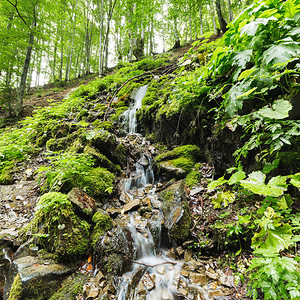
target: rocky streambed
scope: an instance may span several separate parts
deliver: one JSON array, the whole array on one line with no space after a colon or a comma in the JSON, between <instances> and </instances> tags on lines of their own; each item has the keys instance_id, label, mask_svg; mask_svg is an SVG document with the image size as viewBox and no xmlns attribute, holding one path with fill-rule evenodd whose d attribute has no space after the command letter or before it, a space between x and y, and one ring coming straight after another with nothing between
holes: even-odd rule
<instances>
[{"instance_id":1,"label":"rocky streambed","mask_svg":"<svg viewBox=\"0 0 300 300\"><path fill-rule=\"evenodd\" d=\"M191 217L191 213L204 214L205 207L203 201L206 190L205 181L201 181L192 189L187 189L179 178L186 174L184 164L176 165L175 160L166 160L166 155L158 160L154 172L152 164L154 156L158 153L157 149L136 132L135 112L129 111L125 115L131 133L117 139L130 153L126 165L117 181L118 185L113 198L105 204L98 203L83 191L77 188L72 189L67 195L56 193L39 198L39 184L34 172L43 162L43 158L38 157L22 167L14 185L1 186L0 271L0 299L117 299L121 300L136 299L247 299L244 289L237 285L231 269L228 265L221 264L216 256L202 256L194 250L196 241L199 248L199 238L195 239L191 233L197 227L201 232L201 225L197 219ZM136 110L147 88L143 87L129 110ZM201 167L202 174L205 178L212 176L211 167L204 163ZM51 219L56 228L54 233L42 214L53 212ZM189 151L196 156L198 151L190 146ZM54 203L51 207L46 204L46 200ZM176 153L171 152L170 156L174 159ZM30 221L31 227L24 230ZM48 238L51 233L56 239ZM57 216L62 212L62 220Z\"/></svg>"}]
</instances>

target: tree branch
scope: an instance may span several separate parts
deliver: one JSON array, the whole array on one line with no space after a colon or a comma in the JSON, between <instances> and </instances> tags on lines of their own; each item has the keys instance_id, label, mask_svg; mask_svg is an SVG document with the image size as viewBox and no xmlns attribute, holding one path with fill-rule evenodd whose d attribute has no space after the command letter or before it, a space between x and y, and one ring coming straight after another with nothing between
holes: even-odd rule
<instances>
[{"instance_id":1,"label":"tree branch","mask_svg":"<svg viewBox=\"0 0 300 300\"><path fill-rule=\"evenodd\" d=\"M129 82L135 79L139 78L148 74L150 74L154 75L154 73L156 73L161 70L165 70L167 67L167 70L163 75L169 74L171 69L173 73L173 71L177 68L177 65L173 65L169 66L162 66L152 70L144 72L144 73L137 75L131 78L126 81L114 92L110 101L105 112L103 121L105 121L108 113L108 111L115 97L124 86Z\"/></svg>"},{"instance_id":2,"label":"tree branch","mask_svg":"<svg viewBox=\"0 0 300 300\"><path fill-rule=\"evenodd\" d=\"M169 264L175 265L178 263L174 262L168 261L152 265L143 263L142 262L138 262L134 260L132 260L132 262L138 264L143 265L147 267L155 267L160 265Z\"/></svg>"},{"instance_id":3,"label":"tree branch","mask_svg":"<svg viewBox=\"0 0 300 300\"><path fill-rule=\"evenodd\" d=\"M18 9L17 5L17 1L16 0L16 4L14 4L9 0L6 1L11 4L15 9L17 13L20 18L28 28L28 25L24 18L22 17Z\"/></svg>"}]
</instances>

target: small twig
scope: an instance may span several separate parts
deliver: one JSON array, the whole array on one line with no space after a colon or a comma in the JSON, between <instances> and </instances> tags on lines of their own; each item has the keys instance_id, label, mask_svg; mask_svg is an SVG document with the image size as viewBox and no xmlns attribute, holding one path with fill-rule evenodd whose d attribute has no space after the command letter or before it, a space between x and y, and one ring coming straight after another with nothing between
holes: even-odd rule
<instances>
[{"instance_id":1,"label":"small twig","mask_svg":"<svg viewBox=\"0 0 300 300\"><path fill-rule=\"evenodd\" d=\"M106 110L104 115L104 119L103 120L105 121L110 107L114 99L121 89L129 82L135 79L139 78L148 74L150 74L154 76L154 72L155 73L166 68L166 66L162 66L155 69L147 71L141 74L135 76L129 79L122 84L121 87L116 90L115 91L112 96ZM172 65L171 68L175 66L173 65ZM176 66L177 68L177 65Z\"/></svg>"},{"instance_id":2,"label":"small twig","mask_svg":"<svg viewBox=\"0 0 300 300\"><path fill-rule=\"evenodd\" d=\"M160 265L169 264L176 265L177 263L169 261L160 263L153 265L147 264L140 262L138 262L134 260L132 260L132 262L138 264L143 265L147 267L155 267Z\"/></svg>"}]
</instances>

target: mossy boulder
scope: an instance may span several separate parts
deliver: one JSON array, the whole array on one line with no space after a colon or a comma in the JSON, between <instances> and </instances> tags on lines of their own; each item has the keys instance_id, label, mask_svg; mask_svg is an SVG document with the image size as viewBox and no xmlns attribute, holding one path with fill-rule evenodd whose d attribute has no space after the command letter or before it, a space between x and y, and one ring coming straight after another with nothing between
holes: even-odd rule
<instances>
[{"instance_id":1,"label":"mossy boulder","mask_svg":"<svg viewBox=\"0 0 300 300\"><path fill-rule=\"evenodd\" d=\"M86 254L89 244L89 233L90 225L85 221L80 219L75 213L71 202L67 199L67 195L56 192L51 192L43 195L40 199L37 206L37 210L33 219L24 230L27 235L31 235L34 234L37 238L35 242L51 253L55 254L58 260L66 260L77 259Z\"/></svg>"},{"instance_id":2,"label":"mossy boulder","mask_svg":"<svg viewBox=\"0 0 300 300\"><path fill-rule=\"evenodd\" d=\"M95 257L96 262L99 268L109 277L119 276L132 269L132 260L136 259L137 251L132 234L129 228L125 227L118 227L113 230L109 235L105 234L102 238L98 240L97 244L94 249Z\"/></svg>"},{"instance_id":3,"label":"mossy boulder","mask_svg":"<svg viewBox=\"0 0 300 300\"><path fill-rule=\"evenodd\" d=\"M95 162L95 166L100 166L108 169L109 171L113 172L118 173L121 171L121 167L120 166L113 163L103 154L101 153L97 150L92 147L87 145L84 149L84 153L87 154L91 155Z\"/></svg>"},{"instance_id":4,"label":"mossy boulder","mask_svg":"<svg viewBox=\"0 0 300 300\"><path fill-rule=\"evenodd\" d=\"M174 178L179 179L183 178L192 171L195 164L201 157L201 151L198 146L192 145L185 145L177 147L170 151L168 151L159 155L155 158L155 163L154 167L157 173L164 176L166 178Z\"/></svg>"},{"instance_id":5,"label":"mossy boulder","mask_svg":"<svg viewBox=\"0 0 300 300\"><path fill-rule=\"evenodd\" d=\"M114 163L123 166L125 166L126 160L126 150L124 146L118 142L115 135L105 130L91 130L93 131L88 131L85 135L85 139L83 142L87 143L87 144L106 156L106 157Z\"/></svg>"},{"instance_id":6,"label":"mossy boulder","mask_svg":"<svg viewBox=\"0 0 300 300\"><path fill-rule=\"evenodd\" d=\"M161 208L163 212L164 216L164 226L167 230L169 239L171 243L179 244L185 241L188 237L190 232L191 224L191 217L187 199L187 196L182 182L177 182L168 187L164 190L159 193L159 199L163 202Z\"/></svg>"},{"instance_id":7,"label":"mossy boulder","mask_svg":"<svg viewBox=\"0 0 300 300\"><path fill-rule=\"evenodd\" d=\"M93 232L92 237L92 245L94 249L97 245L101 237L103 237L106 232L112 228L112 220L108 213L104 211L100 210L102 211L97 211L93 216L92 220L94 224Z\"/></svg>"},{"instance_id":8,"label":"mossy boulder","mask_svg":"<svg viewBox=\"0 0 300 300\"><path fill-rule=\"evenodd\" d=\"M49 299L50 296L56 292L64 278L74 272L78 265L68 265L62 264L50 259L43 259L39 257L27 256L13 260L7 275L4 291L4 299L13 300L40 300Z\"/></svg>"},{"instance_id":9,"label":"mossy boulder","mask_svg":"<svg viewBox=\"0 0 300 300\"><path fill-rule=\"evenodd\" d=\"M55 292L49 300L73 300L78 299L77 297L81 295L82 295L84 285L87 280L87 275L80 273L74 273L63 281L59 290Z\"/></svg>"}]
</instances>

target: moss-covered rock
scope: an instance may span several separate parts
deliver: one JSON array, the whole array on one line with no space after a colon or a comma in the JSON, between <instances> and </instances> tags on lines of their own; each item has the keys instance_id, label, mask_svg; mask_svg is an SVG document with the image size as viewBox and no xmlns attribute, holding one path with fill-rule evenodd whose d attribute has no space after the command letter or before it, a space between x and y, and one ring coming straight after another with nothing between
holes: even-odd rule
<instances>
[{"instance_id":1,"label":"moss-covered rock","mask_svg":"<svg viewBox=\"0 0 300 300\"><path fill-rule=\"evenodd\" d=\"M89 243L89 232L90 226L86 221L80 220L78 216L75 214L71 203L64 194L56 192L50 192L42 196L38 203L37 210L33 219L24 230L28 234L32 235L33 233L37 238L37 243L39 244L48 251L55 254L59 260L72 259L77 259L86 253Z\"/></svg>"},{"instance_id":2,"label":"moss-covered rock","mask_svg":"<svg viewBox=\"0 0 300 300\"><path fill-rule=\"evenodd\" d=\"M94 215L92 219L92 220L95 225L93 229L92 240L92 245L94 249L97 245L99 241L100 237L102 237L105 233L106 231L111 229L112 227L112 221L108 213L104 211L97 211Z\"/></svg>"},{"instance_id":3,"label":"moss-covered rock","mask_svg":"<svg viewBox=\"0 0 300 300\"><path fill-rule=\"evenodd\" d=\"M156 172L162 175L166 178L175 178L180 179L185 177L188 173L192 171L195 164L201 156L201 150L197 146L193 145L185 145L174 148L172 151L168 151L162 154L158 155L155 159L155 165L154 165Z\"/></svg>"},{"instance_id":4,"label":"moss-covered rock","mask_svg":"<svg viewBox=\"0 0 300 300\"><path fill-rule=\"evenodd\" d=\"M11 265L7 275L4 291L4 299L17 300L40 300L49 299L56 291L59 287L62 281L66 276L71 274L78 266L78 264L68 266L50 259L46 259L36 256L25 256L14 260Z\"/></svg>"},{"instance_id":5,"label":"moss-covered rock","mask_svg":"<svg viewBox=\"0 0 300 300\"><path fill-rule=\"evenodd\" d=\"M97 167L99 168L91 168L86 174L80 175L77 182L79 187L83 189L96 200L104 202L108 195L112 193L113 189L113 184L115 180L115 176L105 168ZM74 187L75 187L72 182L68 182Z\"/></svg>"},{"instance_id":6,"label":"moss-covered rock","mask_svg":"<svg viewBox=\"0 0 300 300\"><path fill-rule=\"evenodd\" d=\"M183 184L180 182L178 182L173 184L164 190L159 193L159 198L163 203L161 207L164 215L164 225L168 231L169 240L174 243L181 243L185 241L188 237L190 232L191 224L191 217L186 194L184 188Z\"/></svg>"},{"instance_id":7,"label":"moss-covered rock","mask_svg":"<svg viewBox=\"0 0 300 300\"><path fill-rule=\"evenodd\" d=\"M87 279L87 275L80 273L75 273L63 281L61 286L59 290L53 294L49 300L73 300L78 299L77 297L81 295L82 295L83 289L84 284Z\"/></svg>"},{"instance_id":8,"label":"moss-covered rock","mask_svg":"<svg viewBox=\"0 0 300 300\"><path fill-rule=\"evenodd\" d=\"M95 166L100 166L108 169L109 171L118 173L121 171L121 167L118 165L113 164L106 156L90 146L86 146L84 149L84 153L87 154L91 155L95 162Z\"/></svg>"},{"instance_id":9,"label":"moss-covered rock","mask_svg":"<svg viewBox=\"0 0 300 300\"><path fill-rule=\"evenodd\" d=\"M113 162L122 166L124 166L126 161L125 152L125 147L117 141L116 137L115 135L104 130L93 130L86 133L85 137L83 142L96 149L101 153L103 153L107 158Z\"/></svg>"}]
</instances>

